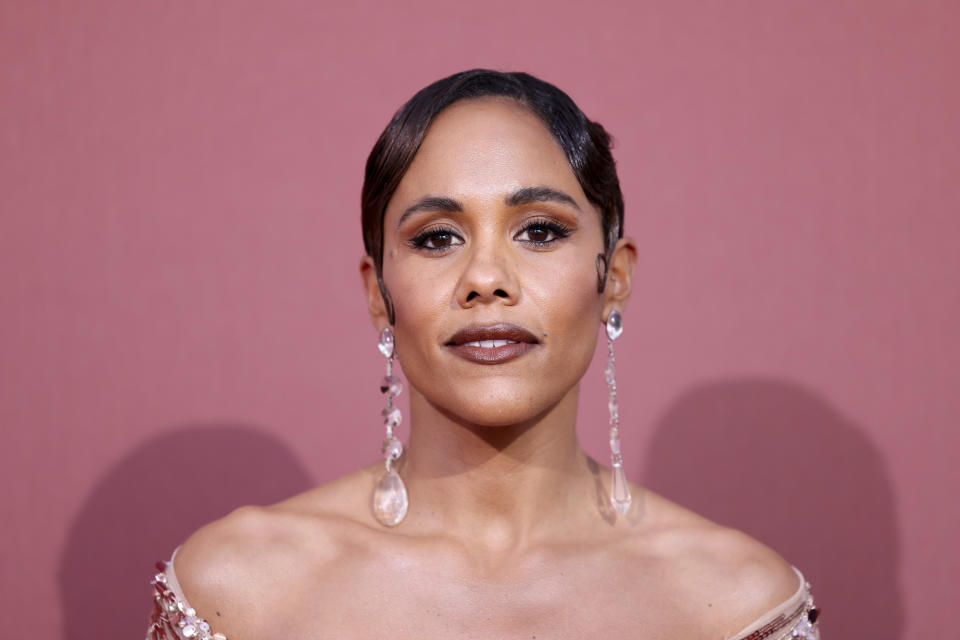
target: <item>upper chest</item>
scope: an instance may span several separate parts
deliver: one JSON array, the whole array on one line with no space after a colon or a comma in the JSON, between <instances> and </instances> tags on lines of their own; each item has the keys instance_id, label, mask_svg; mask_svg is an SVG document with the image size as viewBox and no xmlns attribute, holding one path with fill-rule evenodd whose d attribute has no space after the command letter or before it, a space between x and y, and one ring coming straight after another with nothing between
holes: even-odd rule
<instances>
[{"instance_id":1,"label":"upper chest","mask_svg":"<svg viewBox=\"0 0 960 640\"><path fill-rule=\"evenodd\" d=\"M614 563L601 556L553 558L493 576L481 575L464 566L437 560L433 562L344 562L307 576L298 584L291 584L282 597L265 593L261 605L266 608L256 617L268 625L270 633L289 638L426 638L544 638L564 639L604 637L644 640L667 638L723 638L704 632L711 603L703 603L704 613L698 615L698 604L682 598L659 577L630 563Z\"/></svg>"}]
</instances>

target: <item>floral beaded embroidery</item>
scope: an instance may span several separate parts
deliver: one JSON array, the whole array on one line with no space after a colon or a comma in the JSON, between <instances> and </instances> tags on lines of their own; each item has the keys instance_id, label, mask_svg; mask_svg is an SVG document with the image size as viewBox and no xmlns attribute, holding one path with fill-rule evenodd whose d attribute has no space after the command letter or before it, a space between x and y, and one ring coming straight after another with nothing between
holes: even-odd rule
<instances>
[{"instance_id":1,"label":"floral beaded embroidery","mask_svg":"<svg viewBox=\"0 0 960 640\"><path fill-rule=\"evenodd\" d=\"M813 598L810 592L810 584L806 583L807 596L804 613L802 617L792 630L789 638L801 640L820 640L819 630L817 625L820 615L820 609L815 606Z\"/></svg>"},{"instance_id":2,"label":"floral beaded embroidery","mask_svg":"<svg viewBox=\"0 0 960 640\"><path fill-rule=\"evenodd\" d=\"M146 640L167 640L183 638L193 640L227 640L225 635L211 632L210 626L203 618L197 617L194 609L185 605L168 586L166 572L167 564L159 561L156 565L158 572L151 581L155 591L155 605L151 615Z\"/></svg>"}]
</instances>

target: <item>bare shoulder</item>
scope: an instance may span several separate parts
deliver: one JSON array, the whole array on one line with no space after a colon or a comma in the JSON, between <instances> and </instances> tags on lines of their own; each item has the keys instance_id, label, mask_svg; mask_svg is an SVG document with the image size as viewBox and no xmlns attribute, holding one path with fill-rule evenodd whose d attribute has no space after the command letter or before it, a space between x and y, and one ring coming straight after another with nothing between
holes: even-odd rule
<instances>
[{"instance_id":1,"label":"bare shoulder","mask_svg":"<svg viewBox=\"0 0 960 640\"><path fill-rule=\"evenodd\" d=\"M352 489L363 480L364 470L271 506L245 506L197 530L182 545L176 555L174 568L183 593L188 601L213 627L233 640L249 636L250 629L262 629L279 604L271 602L309 579L309 575L341 555L351 539L357 540L356 529L365 529L360 513L353 512Z\"/></svg>"},{"instance_id":2,"label":"bare shoulder","mask_svg":"<svg viewBox=\"0 0 960 640\"><path fill-rule=\"evenodd\" d=\"M673 585L685 600L685 607L693 607L688 612L703 621L703 628L719 638L730 637L791 598L802 587L794 568L774 550L743 532L713 522L657 496L653 504L659 516L649 534L660 560L674 578Z\"/></svg>"}]
</instances>

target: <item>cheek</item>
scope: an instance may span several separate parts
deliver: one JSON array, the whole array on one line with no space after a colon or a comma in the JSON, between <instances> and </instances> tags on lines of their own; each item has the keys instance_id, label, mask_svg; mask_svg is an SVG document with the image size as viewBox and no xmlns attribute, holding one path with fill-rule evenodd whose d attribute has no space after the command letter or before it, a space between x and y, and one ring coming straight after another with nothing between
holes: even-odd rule
<instances>
[{"instance_id":1,"label":"cheek","mask_svg":"<svg viewBox=\"0 0 960 640\"><path fill-rule=\"evenodd\" d=\"M449 307L453 289L456 284L456 274L449 269L444 269L440 262L409 255L399 255L384 263L384 282L391 294L399 318L401 310L410 321L418 321L431 318L435 318Z\"/></svg>"},{"instance_id":2,"label":"cheek","mask_svg":"<svg viewBox=\"0 0 960 640\"><path fill-rule=\"evenodd\" d=\"M550 372L550 376L543 376L543 381L547 382L551 393L563 393L578 382L586 372L594 356L598 334L598 327L603 307L603 296L597 292L597 279L595 265L579 255L575 260L553 265L551 270L540 277L528 280L526 290L541 315L542 321L542 331L548 334L543 342L550 347L547 351L548 357L541 365Z\"/></svg>"},{"instance_id":3,"label":"cheek","mask_svg":"<svg viewBox=\"0 0 960 640\"><path fill-rule=\"evenodd\" d=\"M557 333L557 338L565 337L576 338L588 333L592 333L602 308L602 298L597 291L597 277L594 265L585 258L578 256L574 260L552 261L533 271L529 277L525 278L524 287L526 294L544 314L544 320L552 326L543 329Z\"/></svg>"},{"instance_id":4,"label":"cheek","mask_svg":"<svg viewBox=\"0 0 960 640\"><path fill-rule=\"evenodd\" d=\"M410 262L399 259L386 266L384 273L384 281L393 302L395 313L394 331L396 335L398 354L406 372L416 362L421 361L443 336L440 335L440 327L445 313L449 310L450 290L451 285L433 273L428 273L421 269L415 269Z\"/></svg>"}]
</instances>

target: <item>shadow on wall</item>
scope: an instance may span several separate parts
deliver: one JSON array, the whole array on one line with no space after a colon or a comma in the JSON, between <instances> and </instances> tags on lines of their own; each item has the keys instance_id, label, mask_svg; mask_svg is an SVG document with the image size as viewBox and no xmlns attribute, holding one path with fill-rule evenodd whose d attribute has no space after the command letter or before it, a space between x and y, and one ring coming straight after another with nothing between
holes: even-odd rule
<instances>
[{"instance_id":1,"label":"shadow on wall","mask_svg":"<svg viewBox=\"0 0 960 640\"><path fill-rule=\"evenodd\" d=\"M194 530L244 504L269 504L310 488L314 483L287 445L255 428L236 426L198 426L176 429L144 442L107 471L87 500L70 528L59 566L59 580L64 617L64 637L68 640L144 637L152 601L152 589L148 582L155 573L154 562L168 559L174 549Z\"/></svg>"},{"instance_id":2,"label":"shadow on wall","mask_svg":"<svg viewBox=\"0 0 960 640\"><path fill-rule=\"evenodd\" d=\"M804 573L823 612L822 624L825 637L897 640L904 626L898 579L900 539L890 478L880 453L863 432L820 397L797 384L760 379L747 379L701 385L680 397L657 424L645 467L644 485L706 517L741 530L772 547Z\"/></svg>"}]
</instances>

